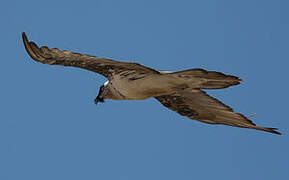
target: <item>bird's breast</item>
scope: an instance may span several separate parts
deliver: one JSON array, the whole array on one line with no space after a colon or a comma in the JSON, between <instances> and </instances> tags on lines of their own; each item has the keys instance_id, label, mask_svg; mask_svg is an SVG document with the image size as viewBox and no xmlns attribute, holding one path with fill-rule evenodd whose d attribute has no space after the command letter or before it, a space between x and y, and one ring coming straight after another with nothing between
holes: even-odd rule
<instances>
[{"instance_id":1,"label":"bird's breast","mask_svg":"<svg viewBox=\"0 0 289 180\"><path fill-rule=\"evenodd\" d=\"M118 99L131 100L141 100L149 98L173 93L176 86L180 85L176 84L174 80L161 75L146 75L148 76L140 77L139 78L133 77L123 78L119 76L113 77L115 78L111 80L111 88L116 92L114 92L118 98Z\"/></svg>"}]
</instances>

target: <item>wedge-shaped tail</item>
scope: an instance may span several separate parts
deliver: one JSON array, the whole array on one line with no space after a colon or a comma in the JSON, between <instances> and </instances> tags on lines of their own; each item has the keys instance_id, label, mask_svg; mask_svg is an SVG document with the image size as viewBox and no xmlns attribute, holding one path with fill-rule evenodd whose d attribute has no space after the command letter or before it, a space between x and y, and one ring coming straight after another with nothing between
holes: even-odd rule
<instances>
[{"instance_id":1,"label":"wedge-shaped tail","mask_svg":"<svg viewBox=\"0 0 289 180\"><path fill-rule=\"evenodd\" d=\"M177 72L170 73L170 74L178 77L179 78L186 79L189 81L193 79L200 79L200 82L202 82L198 88L205 89L216 89L227 88L227 87L240 84L241 80L241 79L235 76L223 74L223 73L212 71L208 71L201 69L188 69L190 70L186 70Z\"/></svg>"}]
</instances>

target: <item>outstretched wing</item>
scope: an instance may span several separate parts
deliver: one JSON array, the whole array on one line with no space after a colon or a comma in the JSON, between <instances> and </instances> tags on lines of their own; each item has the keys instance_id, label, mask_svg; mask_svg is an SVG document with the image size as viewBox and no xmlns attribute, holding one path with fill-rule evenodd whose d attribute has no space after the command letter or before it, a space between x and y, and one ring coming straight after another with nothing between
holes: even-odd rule
<instances>
[{"instance_id":1,"label":"outstretched wing","mask_svg":"<svg viewBox=\"0 0 289 180\"><path fill-rule=\"evenodd\" d=\"M155 98L159 101L165 106L170 109L182 115L205 123L214 124L222 124L232 126L261 130L277 134L282 134L277 132L275 128L266 128L257 126L250 120L243 115L239 113L234 112L232 108L224 104L215 98L211 97L201 90L196 89L191 91L186 90L181 92L170 95L166 95L157 97Z\"/></svg>"},{"instance_id":2,"label":"outstretched wing","mask_svg":"<svg viewBox=\"0 0 289 180\"><path fill-rule=\"evenodd\" d=\"M76 53L69 51L60 50L56 48L51 49L45 46L39 48L35 43L31 41L29 42L24 32L23 31L22 36L25 47L26 50L32 59L39 62L46 64L55 65L72 66L89 70L100 74L110 79L113 75L121 73L124 74L130 73L143 74L159 74L159 72L147 67L141 65L137 63L121 62L109 59L104 58L100 58L93 56L82 54Z\"/></svg>"}]
</instances>

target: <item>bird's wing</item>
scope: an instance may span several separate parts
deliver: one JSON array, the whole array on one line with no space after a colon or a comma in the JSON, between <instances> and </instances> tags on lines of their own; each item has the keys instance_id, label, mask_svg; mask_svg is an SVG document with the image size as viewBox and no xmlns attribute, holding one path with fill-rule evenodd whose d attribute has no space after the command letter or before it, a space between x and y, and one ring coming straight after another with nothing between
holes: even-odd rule
<instances>
[{"instance_id":1,"label":"bird's wing","mask_svg":"<svg viewBox=\"0 0 289 180\"><path fill-rule=\"evenodd\" d=\"M231 126L235 126L244 128L248 128L266 131L277 134L281 134L274 128L266 128L257 126L250 120L240 113L234 112L232 108L224 104L218 100L206 94L205 92L198 89L188 90L182 91L178 93L156 97L156 99L162 103L166 107L182 115L205 123L214 124L222 124Z\"/></svg>"},{"instance_id":2,"label":"bird's wing","mask_svg":"<svg viewBox=\"0 0 289 180\"><path fill-rule=\"evenodd\" d=\"M93 56L82 54L76 53L69 51L60 50L56 48L51 49L45 46L39 47L32 41L28 41L27 37L23 31L22 36L24 45L26 50L32 59L39 62L46 64L55 65L72 66L89 70L100 74L110 79L113 75L120 74L124 76L128 75L133 73L141 75L148 74L159 74L159 72L147 67L141 65L137 63L121 62L109 59L104 58L100 58Z\"/></svg>"}]
</instances>

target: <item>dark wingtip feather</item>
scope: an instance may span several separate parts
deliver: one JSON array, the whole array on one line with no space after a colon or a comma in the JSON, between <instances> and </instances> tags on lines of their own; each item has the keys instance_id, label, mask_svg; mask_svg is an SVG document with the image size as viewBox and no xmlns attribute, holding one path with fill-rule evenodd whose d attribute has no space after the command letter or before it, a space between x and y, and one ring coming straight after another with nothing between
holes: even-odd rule
<instances>
[{"instance_id":1,"label":"dark wingtip feather","mask_svg":"<svg viewBox=\"0 0 289 180\"><path fill-rule=\"evenodd\" d=\"M254 129L260 130L268 132L275 134L282 135L278 130L277 132L278 129L277 128L273 128L263 127L255 126Z\"/></svg>"},{"instance_id":2,"label":"dark wingtip feather","mask_svg":"<svg viewBox=\"0 0 289 180\"><path fill-rule=\"evenodd\" d=\"M275 128L265 128L269 130L267 131L275 134L281 135L283 134L277 131L279 129Z\"/></svg>"},{"instance_id":3,"label":"dark wingtip feather","mask_svg":"<svg viewBox=\"0 0 289 180\"><path fill-rule=\"evenodd\" d=\"M27 42L27 37L25 33L26 32L22 32L22 36L23 40L26 40Z\"/></svg>"},{"instance_id":4,"label":"dark wingtip feather","mask_svg":"<svg viewBox=\"0 0 289 180\"><path fill-rule=\"evenodd\" d=\"M40 60L36 53L34 52L31 46L25 33L26 32L22 32L22 37L24 45L25 48L27 52L31 58L38 61Z\"/></svg>"},{"instance_id":5,"label":"dark wingtip feather","mask_svg":"<svg viewBox=\"0 0 289 180\"><path fill-rule=\"evenodd\" d=\"M31 40L29 43L29 41L25 33L26 32L22 32L22 37L24 45L25 48L30 57L36 61L38 61L44 63L45 61L45 57L43 57L41 52L40 51L39 47L33 42Z\"/></svg>"}]
</instances>

